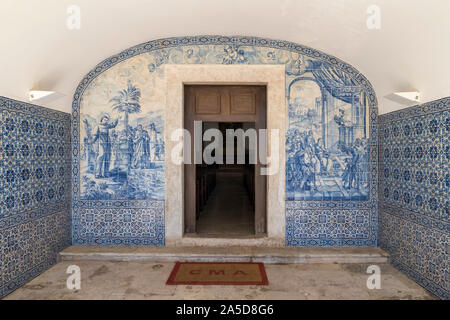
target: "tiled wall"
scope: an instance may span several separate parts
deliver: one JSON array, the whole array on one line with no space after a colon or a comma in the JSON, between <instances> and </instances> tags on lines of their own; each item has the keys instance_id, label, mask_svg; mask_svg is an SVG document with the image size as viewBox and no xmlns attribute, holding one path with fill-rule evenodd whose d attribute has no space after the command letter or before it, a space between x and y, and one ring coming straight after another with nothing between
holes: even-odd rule
<instances>
[{"instance_id":1,"label":"tiled wall","mask_svg":"<svg viewBox=\"0 0 450 320\"><path fill-rule=\"evenodd\" d=\"M71 196L71 186L70 163L71 159L70 132L70 115L60 112L2 97L0 97L0 291L0 297L4 296L26 283L56 262L57 253L71 244L70 200Z\"/></svg>"},{"instance_id":2,"label":"tiled wall","mask_svg":"<svg viewBox=\"0 0 450 320\"><path fill-rule=\"evenodd\" d=\"M73 108L73 244L145 244L164 245L164 200L172 194L164 186L164 136L164 117L172 111L165 110L166 94L165 64L216 64L228 65L241 64L256 65L273 64L285 66L286 86L286 108L279 111L288 114L286 149L286 245L294 246L377 245L377 101L372 87L362 74L345 62L319 51L290 42L251 37L198 36L163 39L147 42L128 49L101 62L81 81L74 95Z\"/></svg>"},{"instance_id":3,"label":"tiled wall","mask_svg":"<svg viewBox=\"0 0 450 320\"><path fill-rule=\"evenodd\" d=\"M379 148L379 242L381 247L390 253L392 263L422 285L440 297L446 299L450 299L450 288L449 235L450 231L449 210L450 199L449 195L450 179L449 159L450 113L450 97L439 100L379 116L380 141Z\"/></svg>"}]
</instances>

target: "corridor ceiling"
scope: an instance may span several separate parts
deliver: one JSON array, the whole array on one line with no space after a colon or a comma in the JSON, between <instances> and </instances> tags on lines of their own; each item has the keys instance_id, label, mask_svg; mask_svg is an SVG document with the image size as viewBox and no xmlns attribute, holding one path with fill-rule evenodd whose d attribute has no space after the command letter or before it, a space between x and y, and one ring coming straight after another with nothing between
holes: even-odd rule
<instances>
[{"instance_id":1,"label":"corridor ceiling","mask_svg":"<svg viewBox=\"0 0 450 320\"><path fill-rule=\"evenodd\" d=\"M38 0L0 0L0 14L1 51L0 58L0 95L27 101L29 89L57 91L65 96L44 106L70 112L73 94L80 80L98 63L104 59L127 48L146 41L167 37L210 34L254 36L291 41L314 48L335 56L351 64L366 76L374 87L378 98L380 114L406 107L385 98L393 92L419 90L422 94L422 103L450 95L450 0L218 0ZM67 26L67 7L77 5L80 9L81 24L80 29L70 30ZM373 16L367 10L373 4L380 9L380 29L369 29L366 21Z\"/></svg>"}]
</instances>

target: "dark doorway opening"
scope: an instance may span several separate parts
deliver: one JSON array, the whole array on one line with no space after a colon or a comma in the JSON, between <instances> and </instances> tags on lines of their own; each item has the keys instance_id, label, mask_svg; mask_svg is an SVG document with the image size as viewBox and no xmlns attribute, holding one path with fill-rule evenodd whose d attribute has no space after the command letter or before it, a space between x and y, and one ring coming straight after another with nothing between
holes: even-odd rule
<instances>
[{"instance_id":1,"label":"dark doorway opening","mask_svg":"<svg viewBox=\"0 0 450 320\"><path fill-rule=\"evenodd\" d=\"M197 178L196 187L197 230L197 235L201 236L224 237L243 237L255 234L254 179L255 165L250 163L249 156L249 143L248 138L245 144L245 163L238 163L238 148L237 139L233 140L233 150L234 160L226 159L228 152L225 139L223 139L223 149L222 164L216 164L208 165L204 164L196 165ZM246 130L255 128L254 122L202 122L203 132L211 128L218 129L226 138L226 130L231 129L235 130L239 129Z\"/></svg>"}]
</instances>

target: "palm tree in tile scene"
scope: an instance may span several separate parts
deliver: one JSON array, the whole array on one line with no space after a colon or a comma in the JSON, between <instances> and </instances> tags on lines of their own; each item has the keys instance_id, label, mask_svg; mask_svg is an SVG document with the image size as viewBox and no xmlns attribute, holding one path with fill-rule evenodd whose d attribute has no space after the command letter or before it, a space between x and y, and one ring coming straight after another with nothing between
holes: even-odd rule
<instances>
[{"instance_id":1,"label":"palm tree in tile scene","mask_svg":"<svg viewBox=\"0 0 450 320\"><path fill-rule=\"evenodd\" d=\"M129 79L127 85L127 89L120 90L117 95L110 99L110 103L112 103L112 109L124 114L123 125L123 130L121 135L120 148L120 152L123 156L120 162L122 163L122 169L126 169L128 171L130 168L131 159L128 158L133 152L132 147L132 143L130 143L130 137L132 136L131 129L129 126L129 114L137 113L141 113L141 106L139 102L141 95L140 89L133 85Z\"/></svg>"},{"instance_id":2,"label":"palm tree in tile scene","mask_svg":"<svg viewBox=\"0 0 450 320\"><path fill-rule=\"evenodd\" d=\"M129 114L141 112L141 107L139 102L141 95L141 91L128 80L127 85L127 89L120 90L117 95L110 99L112 106L113 110L117 110L119 112L123 112L125 116L124 119L124 127L126 131L128 127L128 120Z\"/></svg>"}]
</instances>

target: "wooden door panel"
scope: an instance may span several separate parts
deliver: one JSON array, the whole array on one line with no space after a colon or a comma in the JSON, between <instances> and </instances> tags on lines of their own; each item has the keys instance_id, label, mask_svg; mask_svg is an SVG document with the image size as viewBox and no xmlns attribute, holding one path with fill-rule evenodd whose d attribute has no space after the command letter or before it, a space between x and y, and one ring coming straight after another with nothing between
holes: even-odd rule
<instances>
[{"instance_id":1,"label":"wooden door panel","mask_svg":"<svg viewBox=\"0 0 450 320\"><path fill-rule=\"evenodd\" d=\"M219 91L207 90L200 90L195 93L195 114L221 114L221 94Z\"/></svg>"},{"instance_id":2,"label":"wooden door panel","mask_svg":"<svg viewBox=\"0 0 450 320\"><path fill-rule=\"evenodd\" d=\"M266 230L267 220L267 214L266 210L267 206L266 200L267 180L265 175L261 175L261 170L263 166L259 160L255 166L255 230L255 234L264 234L268 231ZM256 104L258 107L257 118L255 122L255 128L259 134L259 129L266 129L266 92L264 89L264 92L260 94L256 95Z\"/></svg>"},{"instance_id":3,"label":"wooden door panel","mask_svg":"<svg viewBox=\"0 0 450 320\"><path fill-rule=\"evenodd\" d=\"M246 114L255 114L256 112L256 102L255 93L253 92L246 92L238 93L240 92L233 93L232 91L231 96L231 103L230 110L231 114L235 115Z\"/></svg>"},{"instance_id":4,"label":"wooden door panel","mask_svg":"<svg viewBox=\"0 0 450 320\"><path fill-rule=\"evenodd\" d=\"M195 233L196 221L196 195L195 191L196 183L196 168L195 164L184 164L184 219L185 233ZM193 161L194 149L194 144L193 137L194 130L195 100L195 93L192 88L185 88L185 112L184 125L185 129L189 131L191 135L191 161Z\"/></svg>"}]
</instances>

